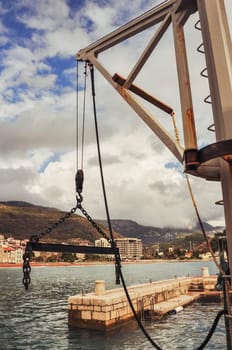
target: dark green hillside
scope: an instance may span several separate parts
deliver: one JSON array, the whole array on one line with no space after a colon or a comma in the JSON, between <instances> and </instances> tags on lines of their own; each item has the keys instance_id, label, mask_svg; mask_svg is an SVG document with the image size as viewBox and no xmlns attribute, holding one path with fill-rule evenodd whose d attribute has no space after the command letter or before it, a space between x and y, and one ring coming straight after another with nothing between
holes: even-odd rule
<instances>
[{"instance_id":1,"label":"dark green hillside","mask_svg":"<svg viewBox=\"0 0 232 350\"><path fill-rule=\"evenodd\" d=\"M24 202L10 201L12 202L0 202L0 232L6 237L12 236L17 239L28 239L31 235L38 234L44 231L49 227L50 227L62 217L66 214L64 212L54 208L50 208L39 206ZM55 229L51 233L46 235L43 240L48 241L71 242L79 241L78 239L86 240L93 242L101 236L88 221L87 219L79 215L74 214L63 223L62 223Z\"/></svg>"},{"instance_id":2,"label":"dark green hillside","mask_svg":"<svg viewBox=\"0 0 232 350\"><path fill-rule=\"evenodd\" d=\"M32 235L41 233L50 227L66 214L65 212L52 208L40 206L20 201L9 201L7 202L0 202L0 232L7 237L12 236L19 239L28 239ZM180 238L184 237L187 245L190 239L193 243L200 244L203 238L198 227L190 229L176 228L164 228L140 225L134 221L130 220L120 220L112 219L111 224L115 237L131 237L140 238L144 245L148 245L158 243L169 242L177 240L176 244L181 242ZM45 236L44 240L48 242L65 242L74 243L83 240L87 240L93 242L101 236L85 217L75 214L62 223L50 234ZM207 233L212 235L216 229L204 222ZM95 220L101 228L108 227L106 220ZM191 234L198 234L196 240L190 237Z\"/></svg>"}]
</instances>

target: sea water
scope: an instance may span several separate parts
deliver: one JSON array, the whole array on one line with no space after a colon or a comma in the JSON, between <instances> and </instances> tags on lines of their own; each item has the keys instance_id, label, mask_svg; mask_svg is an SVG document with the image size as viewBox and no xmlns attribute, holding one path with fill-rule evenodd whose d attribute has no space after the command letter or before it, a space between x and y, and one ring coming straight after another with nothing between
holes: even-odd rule
<instances>
[{"instance_id":1,"label":"sea water","mask_svg":"<svg viewBox=\"0 0 232 350\"><path fill-rule=\"evenodd\" d=\"M145 350L154 348L147 340L134 321L116 329L108 331L97 331L72 328L68 327L67 310L67 301L68 297L75 294L93 292L95 280L105 279L107 289L118 288L115 284L115 272L114 265L97 265L89 266L32 267L31 284L29 290L25 291L22 282L22 268L0 268L1 289L0 300L0 350L7 350L111 350ZM184 307L183 311L175 315L169 315L158 321L143 321L144 327L153 340L164 350L180 349L184 350L197 349L208 332L218 311L222 309L223 305L219 303L200 303L196 302L188 306ZM207 266L212 275L218 272L213 262L176 262L170 263L148 263L124 264L122 269L127 286L135 284L184 276L196 276L201 274L201 267ZM211 339L205 349L226 349L226 341L224 321L222 316Z\"/></svg>"}]
</instances>

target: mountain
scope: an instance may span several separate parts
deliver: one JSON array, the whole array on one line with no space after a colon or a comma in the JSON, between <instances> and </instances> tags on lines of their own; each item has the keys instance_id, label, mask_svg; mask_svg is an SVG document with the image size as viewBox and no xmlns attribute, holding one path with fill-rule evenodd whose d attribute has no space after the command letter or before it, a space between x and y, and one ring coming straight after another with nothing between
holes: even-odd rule
<instances>
[{"instance_id":1,"label":"mountain","mask_svg":"<svg viewBox=\"0 0 232 350\"><path fill-rule=\"evenodd\" d=\"M172 240L180 236L185 236L190 235L194 233L201 232L200 225L198 224L194 227L190 229L186 228L172 228L168 227L164 228L149 226L144 226L137 223L131 220L122 220L118 219L118 220L113 219L111 222L112 229L120 233L124 236L129 237L135 237L141 239L144 245L146 245L164 242ZM205 231L209 234L215 233L215 231L220 230L222 231L222 228L214 227L207 223L203 223ZM101 220L97 220L97 222L105 226L107 221Z\"/></svg>"},{"instance_id":2,"label":"mountain","mask_svg":"<svg viewBox=\"0 0 232 350\"><path fill-rule=\"evenodd\" d=\"M76 214L73 214L50 232L46 231L63 218L67 213L54 208L40 206L25 202L19 201L7 201L5 202L0 202L0 233L7 237L12 236L17 239L28 239L33 235L39 235L44 232L47 232L41 240L47 242L54 242L77 243L84 240L92 243L97 239L102 237L86 218ZM189 235L200 231L199 225L191 229L177 228L163 228L140 225L134 221L130 220L120 220L112 219L111 224L114 233L114 237L131 237L141 239L144 245L159 243L169 241L181 236ZM94 220L102 229L105 233L108 225L105 220ZM216 228L204 222L204 226L207 233L215 232Z\"/></svg>"},{"instance_id":3,"label":"mountain","mask_svg":"<svg viewBox=\"0 0 232 350\"><path fill-rule=\"evenodd\" d=\"M19 201L8 201L6 202L0 202L0 233L4 235L6 238L12 236L16 239L28 239L33 235L39 235L51 227L67 214L66 213L57 209L35 205L30 203ZM93 243L97 238L102 237L86 218L76 214L72 214L72 215L43 237L42 241L51 242L58 242L77 243L81 240L85 240ZM120 235L116 233L116 237ZM106 228L100 227L104 230Z\"/></svg>"}]
</instances>

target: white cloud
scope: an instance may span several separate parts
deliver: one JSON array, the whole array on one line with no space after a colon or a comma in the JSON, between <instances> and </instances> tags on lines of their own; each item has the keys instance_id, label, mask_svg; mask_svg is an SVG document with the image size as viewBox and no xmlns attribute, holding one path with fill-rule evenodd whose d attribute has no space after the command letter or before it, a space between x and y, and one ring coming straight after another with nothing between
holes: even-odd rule
<instances>
[{"instance_id":1,"label":"white cloud","mask_svg":"<svg viewBox=\"0 0 232 350\"><path fill-rule=\"evenodd\" d=\"M28 10L22 16L18 16L18 20L23 22L28 28L45 31L53 31L57 29L61 25L69 20L69 9L65 1L61 0L58 0L55 2L51 0L40 0L33 4L28 0L24 2L24 6L26 6Z\"/></svg>"},{"instance_id":2,"label":"white cloud","mask_svg":"<svg viewBox=\"0 0 232 350\"><path fill-rule=\"evenodd\" d=\"M18 23L25 28L27 34L24 39L15 37L10 46L3 46L1 66L1 99L0 178L1 200L17 199L68 210L75 205L76 136L75 54L83 47L113 30L118 26L149 9L159 2L136 0L130 8L125 9L125 1L108 1L103 4L95 1L84 2L81 8L78 3L71 8L66 0L52 1L39 0L35 3L25 0L22 4L17 2L16 10ZM167 226L194 225L196 218L181 168L164 166L176 162L174 157L96 70L95 75L98 122L104 173L111 218L132 219L142 224L158 226ZM180 107L177 77L171 31L168 32L135 82L174 108L182 140ZM86 103L86 124L84 154L84 169L85 173L83 205L93 218L105 218L105 213L100 180L94 126L90 80L88 75ZM194 107L196 118L201 124L197 130L200 144L214 140L213 133L205 135L205 131L211 120L210 108L201 101L208 93L207 81L201 79L199 75L204 66L204 58L195 50L201 39L194 27L195 15L189 22L186 34L190 40L188 47L189 57L191 61L191 80L193 84ZM128 74L153 32L149 29L145 34L139 35L136 40L130 40L101 56L102 60L111 73ZM214 205L215 201L221 198L220 184L208 182L202 179L192 177L193 188L203 219L213 222L222 221L223 215L222 208ZM147 106L173 136L174 132L170 117L156 109ZM59 159L49 162L42 173L38 170L56 153L60 155ZM83 91L79 91L79 107L83 105ZM83 71L80 63L80 85L83 85ZM4 30L3 43L8 41L8 31ZM83 113L80 108L80 120ZM79 148L79 162L81 153Z\"/></svg>"}]
</instances>

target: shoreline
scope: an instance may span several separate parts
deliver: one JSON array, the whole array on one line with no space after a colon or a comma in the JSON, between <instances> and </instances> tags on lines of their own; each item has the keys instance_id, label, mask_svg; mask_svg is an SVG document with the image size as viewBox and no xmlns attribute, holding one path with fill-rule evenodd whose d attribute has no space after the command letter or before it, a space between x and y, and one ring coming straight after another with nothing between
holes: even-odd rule
<instances>
[{"instance_id":1,"label":"shoreline","mask_svg":"<svg viewBox=\"0 0 232 350\"><path fill-rule=\"evenodd\" d=\"M79 266L90 266L105 265L109 265L114 264L114 261L110 262L105 261L99 262L101 261L90 261L88 262L80 262L74 263L62 262L46 263L30 262L30 266L33 267L57 267L74 266L72 267ZM143 260L120 262L123 264L121 265L128 264L135 264L164 263L171 263L190 262L209 262L213 261L213 259L209 259L205 260L195 259L177 260L175 259L171 260L166 260L155 259L151 260ZM0 263L0 268L22 268L23 264L24 263Z\"/></svg>"}]
</instances>

